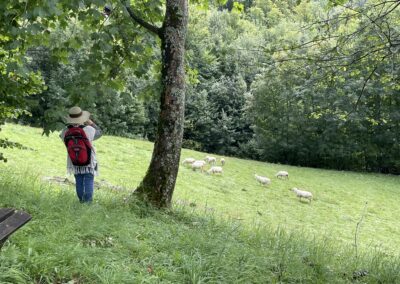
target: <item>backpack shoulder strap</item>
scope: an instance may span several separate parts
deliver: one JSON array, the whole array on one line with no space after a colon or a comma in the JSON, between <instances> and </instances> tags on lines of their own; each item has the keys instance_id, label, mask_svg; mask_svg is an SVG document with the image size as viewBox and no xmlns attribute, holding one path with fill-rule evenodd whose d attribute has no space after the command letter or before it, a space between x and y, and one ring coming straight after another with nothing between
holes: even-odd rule
<instances>
[{"instance_id":1,"label":"backpack shoulder strap","mask_svg":"<svg viewBox=\"0 0 400 284\"><path fill-rule=\"evenodd\" d=\"M67 127L68 129L73 128L75 127L74 125L71 124L67 125ZM86 127L86 125L78 125L80 126L76 126L79 128L83 128L82 129Z\"/></svg>"}]
</instances>

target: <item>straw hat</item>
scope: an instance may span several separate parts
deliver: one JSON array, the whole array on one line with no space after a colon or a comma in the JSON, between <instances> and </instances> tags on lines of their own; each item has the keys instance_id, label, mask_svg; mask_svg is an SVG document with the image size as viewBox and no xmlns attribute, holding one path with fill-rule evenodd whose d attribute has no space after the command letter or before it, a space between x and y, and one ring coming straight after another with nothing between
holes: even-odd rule
<instances>
[{"instance_id":1,"label":"straw hat","mask_svg":"<svg viewBox=\"0 0 400 284\"><path fill-rule=\"evenodd\" d=\"M69 115L65 117L67 123L70 124L83 124L89 119L90 115L91 114L87 111L83 111L80 107L76 106L69 109Z\"/></svg>"}]
</instances>

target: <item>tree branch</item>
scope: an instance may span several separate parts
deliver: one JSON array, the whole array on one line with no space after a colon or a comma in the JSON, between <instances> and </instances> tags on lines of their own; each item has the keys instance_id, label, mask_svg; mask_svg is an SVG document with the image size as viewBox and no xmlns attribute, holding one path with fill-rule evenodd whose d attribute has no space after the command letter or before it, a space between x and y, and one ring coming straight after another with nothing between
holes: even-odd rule
<instances>
[{"instance_id":1,"label":"tree branch","mask_svg":"<svg viewBox=\"0 0 400 284\"><path fill-rule=\"evenodd\" d=\"M137 15L130 7L123 3L122 4L122 0L121 1L122 5L124 6L130 16L133 21L143 27L161 37L161 28L155 26L147 22Z\"/></svg>"},{"instance_id":2,"label":"tree branch","mask_svg":"<svg viewBox=\"0 0 400 284\"><path fill-rule=\"evenodd\" d=\"M393 8L389 9L386 11L385 12L382 16L381 14L377 19L374 20L378 20L385 17L397 8L400 4L400 2L399 1L395 1L398 3L394 5Z\"/></svg>"},{"instance_id":3,"label":"tree branch","mask_svg":"<svg viewBox=\"0 0 400 284\"><path fill-rule=\"evenodd\" d=\"M368 15L368 13L364 11L363 10L359 11L354 8L350 7L352 6L338 5L346 9L350 10L355 13L365 17L378 28L380 32L384 35L389 42L390 42L390 40L388 36L383 30L382 26L378 24L378 20L382 20L382 16L380 15L381 11L379 14L375 19ZM384 16L388 14L396 8L399 4L396 5L396 6L384 15ZM382 9L384 8L386 3L383 4ZM378 34L378 36L381 37L382 40L383 41L382 37ZM331 1L333 0L329 0Z\"/></svg>"},{"instance_id":4,"label":"tree branch","mask_svg":"<svg viewBox=\"0 0 400 284\"><path fill-rule=\"evenodd\" d=\"M363 86L362 87L361 91L355 104L353 110L348 113L347 116L347 117L352 113L357 110L358 105L363 95L367 84L372 77L375 72L379 66L378 64L377 64L370 73L369 75L364 82ZM380 61L381 62L388 56L386 55L382 57Z\"/></svg>"}]
</instances>

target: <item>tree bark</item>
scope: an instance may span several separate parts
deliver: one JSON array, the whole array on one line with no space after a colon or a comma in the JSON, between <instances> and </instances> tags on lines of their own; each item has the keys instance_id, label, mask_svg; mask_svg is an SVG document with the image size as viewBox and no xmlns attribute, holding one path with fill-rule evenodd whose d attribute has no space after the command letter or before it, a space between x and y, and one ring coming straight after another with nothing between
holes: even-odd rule
<instances>
[{"instance_id":1,"label":"tree bark","mask_svg":"<svg viewBox=\"0 0 400 284\"><path fill-rule=\"evenodd\" d=\"M185 93L185 78L184 61L185 43L188 19L188 0L167 0L166 7L166 13L163 25L160 31L162 60L162 83L163 89L161 95L161 104L158 124L158 128L151 161L145 177L135 192L138 196L158 207L168 207L170 206L178 172L183 134Z\"/></svg>"}]
</instances>

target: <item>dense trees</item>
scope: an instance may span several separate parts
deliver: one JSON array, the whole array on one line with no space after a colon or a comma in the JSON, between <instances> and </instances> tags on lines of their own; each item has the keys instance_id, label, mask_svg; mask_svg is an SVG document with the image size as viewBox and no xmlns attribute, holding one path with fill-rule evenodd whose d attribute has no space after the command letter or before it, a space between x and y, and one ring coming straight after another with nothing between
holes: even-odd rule
<instances>
[{"instance_id":1,"label":"dense trees","mask_svg":"<svg viewBox=\"0 0 400 284\"><path fill-rule=\"evenodd\" d=\"M300 5L296 8L299 26L308 26L307 30L300 30L293 26L290 30L300 32L291 38L286 34L279 35L282 44L275 48L274 62L253 85L254 101L254 110L258 114L265 110L264 115L256 117L257 135L263 158L271 161L310 166L343 169L368 170L389 173L399 173L399 103L399 57L398 38L399 11L395 9L399 5L390 1L386 4L371 1L367 4L349 4L337 7L329 11L328 16L317 17L301 12L313 5L312 10L318 11L313 3Z\"/></svg>"},{"instance_id":2,"label":"dense trees","mask_svg":"<svg viewBox=\"0 0 400 284\"><path fill-rule=\"evenodd\" d=\"M255 1L228 2L224 5L212 4L206 7L193 4L190 8L191 16L186 44L185 68L187 85L183 143L184 147L210 152L305 166L400 173L399 41L399 1L284 1L262 0ZM53 0L34 7L22 2L7 5L8 14L3 8L3 22L23 26L27 33L8 25L2 27L0 40L5 66L29 71L12 71L29 81L21 92L2 89L2 96L14 96L20 100L5 104L23 115L25 108L34 115L20 118L25 122L43 126L49 131L61 128L64 109L78 103L92 112L108 133L133 137L140 136L154 141L157 137L157 127L160 95L162 88L159 40L130 19L121 2L110 3L113 11L106 19L102 13L103 1L98 1L97 5L60 2L71 11L54 16ZM150 6L135 4L132 8L145 21L160 26L163 20L162 5L155 0ZM10 73L6 76L2 73L2 79L10 83ZM38 21L41 16L49 20L44 22ZM6 63L17 60L18 64Z\"/></svg>"}]
</instances>

